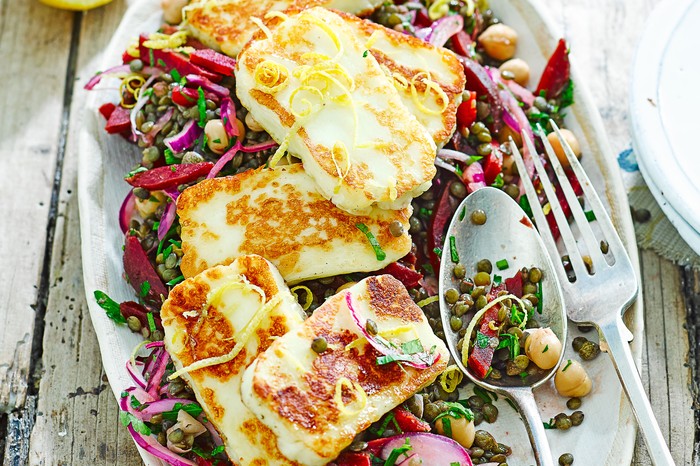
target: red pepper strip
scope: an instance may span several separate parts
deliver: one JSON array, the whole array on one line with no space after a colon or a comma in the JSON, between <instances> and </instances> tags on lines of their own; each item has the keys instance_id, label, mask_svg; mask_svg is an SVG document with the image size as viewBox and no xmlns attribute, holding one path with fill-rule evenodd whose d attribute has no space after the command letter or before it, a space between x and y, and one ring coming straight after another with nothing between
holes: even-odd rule
<instances>
[{"instance_id":1,"label":"red pepper strip","mask_svg":"<svg viewBox=\"0 0 700 466\"><path fill-rule=\"evenodd\" d=\"M190 56L190 61L195 64L217 73L227 76L233 76L236 63L236 60L232 58L217 52L211 49L195 50Z\"/></svg>"},{"instance_id":2,"label":"red pepper strip","mask_svg":"<svg viewBox=\"0 0 700 466\"><path fill-rule=\"evenodd\" d=\"M406 409L398 405L392 412L399 428L404 432L430 432L431 430L430 424L420 419Z\"/></svg>"},{"instance_id":3,"label":"red pepper strip","mask_svg":"<svg viewBox=\"0 0 700 466\"><path fill-rule=\"evenodd\" d=\"M451 37L452 44L452 48L454 52L465 57L472 57L472 47L473 41L467 32L461 30Z\"/></svg>"},{"instance_id":4,"label":"red pepper strip","mask_svg":"<svg viewBox=\"0 0 700 466\"><path fill-rule=\"evenodd\" d=\"M436 248L442 248L444 245L444 238L445 230L451 219L459 204L459 200L450 195L450 189L451 184L459 181L451 180L445 184L433 213L428 229L428 247L429 259L435 273L439 273L440 263L440 257L435 251Z\"/></svg>"},{"instance_id":5,"label":"red pepper strip","mask_svg":"<svg viewBox=\"0 0 700 466\"><path fill-rule=\"evenodd\" d=\"M214 463L213 462L201 457L202 456L197 456L196 455L195 462L197 465L198 466L213 466Z\"/></svg>"},{"instance_id":6,"label":"red pepper strip","mask_svg":"<svg viewBox=\"0 0 700 466\"><path fill-rule=\"evenodd\" d=\"M494 348L488 345L482 349L476 342L470 353L468 361L468 367L474 372L476 376L482 379L486 377L492 361L494 352ZM496 320L498 315L498 307L494 306L485 312L482 318L482 323L479 331L489 338L497 336L497 330L493 330L488 326L489 322Z\"/></svg>"},{"instance_id":7,"label":"red pepper strip","mask_svg":"<svg viewBox=\"0 0 700 466\"><path fill-rule=\"evenodd\" d=\"M131 126L130 117L130 110L119 106L115 106L108 119L105 128L106 133L115 134L122 133L130 130Z\"/></svg>"},{"instance_id":8,"label":"red pepper strip","mask_svg":"<svg viewBox=\"0 0 700 466\"><path fill-rule=\"evenodd\" d=\"M212 162L201 162L197 163L164 166L138 173L126 179L127 183L135 187L140 187L150 190L159 190L173 187L193 181L200 177L207 175L214 165Z\"/></svg>"},{"instance_id":9,"label":"red pepper strip","mask_svg":"<svg viewBox=\"0 0 700 466\"><path fill-rule=\"evenodd\" d=\"M502 119L503 105L495 82L491 78L486 70L478 63L465 57L459 57L464 67L466 78L466 89L476 91L478 98L485 96L490 106L490 115L493 120L488 126L492 133L497 132L502 126Z\"/></svg>"},{"instance_id":10,"label":"red pepper strip","mask_svg":"<svg viewBox=\"0 0 700 466\"><path fill-rule=\"evenodd\" d=\"M492 142L492 151L487 157L484 166L484 180L487 185L491 185L494 182L498 175L502 173L503 160L503 156L499 149L498 143Z\"/></svg>"},{"instance_id":11,"label":"red pepper strip","mask_svg":"<svg viewBox=\"0 0 700 466\"><path fill-rule=\"evenodd\" d=\"M190 62L188 58L181 54L165 49L151 49L142 44L149 38L142 34L139 39L139 47L140 59L146 64L153 66L159 66L167 71L175 69L183 76L190 74L196 74L217 83L221 81L222 77L221 75L208 71Z\"/></svg>"},{"instance_id":12,"label":"red pepper strip","mask_svg":"<svg viewBox=\"0 0 700 466\"><path fill-rule=\"evenodd\" d=\"M422 274L414 270L399 262L395 262L390 264L378 272L391 275L402 283L405 287L410 288L418 286L419 282L423 277Z\"/></svg>"},{"instance_id":13,"label":"red pepper strip","mask_svg":"<svg viewBox=\"0 0 700 466\"><path fill-rule=\"evenodd\" d=\"M102 116L106 119L108 120L112 113L116 107L116 105L112 103L106 103L99 107L99 111Z\"/></svg>"},{"instance_id":14,"label":"red pepper strip","mask_svg":"<svg viewBox=\"0 0 700 466\"><path fill-rule=\"evenodd\" d=\"M148 328L149 324L147 315L150 311L145 306L133 301L127 301L119 304L121 314L127 319L132 316L137 317L142 327ZM153 316L155 324L158 329L163 330L161 319L159 313L153 313Z\"/></svg>"},{"instance_id":15,"label":"red pepper strip","mask_svg":"<svg viewBox=\"0 0 700 466\"><path fill-rule=\"evenodd\" d=\"M334 462L339 466L371 466L371 461L369 453L363 452L343 452Z\"/></svg>"},{"instance_id":16,"label":"red pepper strip","mask_svg":"<svg viewBox=\"0 0 700 466\"><path fill-rule=\"evenodd\" d=\"M583 195L583 191L579 181L576 176L572 169L569 169L565 171L565 172L574 192L577 196L579 196Z\"/></svg>"},{"instance_id":17,"label":"red pepper strip","mask_svg":"<svg viewBox=\"0 0 700 466\"><path fill-rule=\"evenodd\" d=\"M147 282L149 289L145 296L141 296L144 301L155 306L160 306L165 298L168 296L168 290L158 275L141 245L138 236L126 235L123 262L126 277L131 285L140 296L141 293L143 284Z\"/></svg>"},{"instance_id":18,"label":"red pepper strip","mask_svg":"<svg viewBox=\"0 0 700 466\"><path fill-rule=\"evenodd\" d=\"M470 90L470 96L468 100L464 101L458 106L456 114L457 123L459 128L467 128L471 126L476 120L477 113L476 98L476 92Z\"/></svg>"},{"instance_id":19,"label":"red pepper strip","mask_svg":"<svg viewBox=\"0 0 700 466\"><path fill-rule=\"evenodd\" d=\"M564 39L560 39L554 52L549 59L535 92L536 97L540 95L541 91L545 91L545 99L554 99L558 97L566 87L570 78L570 63L568 55L568 45Z\"/></svg>"},{"instance_id":20,"label":"red pepper strip","mask_svg":"<svg viewBox=\"0 0 700 466\"><path fill-rule=\"evenodd\" d=\"M523 285L522 280L522 276L520 272L516 272L514 276L505 280L505 286L509 293L514 295L520 298L522 297L522 287Z\"/></svg>"}]
</instances>

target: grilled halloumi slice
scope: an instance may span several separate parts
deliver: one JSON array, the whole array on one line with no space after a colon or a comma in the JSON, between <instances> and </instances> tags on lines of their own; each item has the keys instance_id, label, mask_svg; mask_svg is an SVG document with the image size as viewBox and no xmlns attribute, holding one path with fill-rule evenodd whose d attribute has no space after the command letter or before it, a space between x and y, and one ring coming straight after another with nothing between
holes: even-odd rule
<instances>
[{"instance_id":1,"label":"grilled halloumi slice","mask_svg":"<svg viewBox=\"0 0 700 466\"><path fill-rule=\"evenodd\" d=\"M444 344L433 332L421 309L413 302L402 284L389 275L371 276L331 297L302 324L274 342L245 372L241 391L245 405L278 436L278 448L287 457L308 466L323 465L330 461L352 442L354 436L420 389L433 381L447 366L449 354ZM377 325L378 335L400 347L402 343L414 346L417 339L424 349L433 355L430 363L424 370L391 362L380 365L378 359L382 355L368 343L351 312L350 305L360 322L372 319ZM311 349L312 341L318 337L326 338L327 350L318 354Z\"/></svg>"},{"instance_id":2,"label":"grilled halloumi slice","mask_svg":"<svg viewBox=\"0 0 700 466\"><path fill-rule=\"evenodd\" d=\"M191 4L183 9L183 15L187 27L196 38L209 47L220 51L235 58L240 51L259 28L251 18L255 17L262 18L270 11L280 11L288 9L300 10L317 6L339 10L358 15L369 14L383 2L383 0L201 0Z\"/></svg>"},{"instance_id":3,"label":"grilled halloumi slice","mask_svg":"<svg viewBox=\"0 0 700 466\"><path fill-rule=\"evenodd\" d=\"M208 420L212 422L224 440L227 454L237 465L302 466L286 458L277 448L277 436L242 404L240 387L243 372L253 361L257 355L267 349L272 341L303 322L303 312L274 266L260 256L251 255L240 257L230 265L214 267L177 285L172 291L162 307L161 314L165 335L164 342L177 370L206 359L225 355L240 348L240 352L230 361L186 372L181 377L187 381L204 410Z\"/></svg>"},{"instance_id":4,"label":"grilled halloumi slice","mask_svg":"<svg viewBox=\"0 0 700 466\"><path fill-rule=\"evenodd\" d=\"M463 66L455 54L446 48L434 46L420 39L385 27L371 21L347 16L346 21L354 27L370 52L387 75L391 77L404 105L428 131L438 147L444 146L450 139L456 127L456 110L461 102L466 80Z\"/></svg>"},{"instance_id":5,"label":"grilled halloumi slice","mask_svg":"<svg viewBox=\"0 0 700 466\"><path fill-rule=\"evenodd\" d=\"M347 212L359 214L368 212L374 206L389 209L401 209L428 188L435 173L434 161L436 146L427 130L404 106L394 85L373 57L348 21L349 16L319 8L312 8L284 18L271 18L264 29L239 54L236 68L237 94L241 102L280 145L279 155L285 149L302 160L305 170L315 181L322 195Z\"/></svg>"},{"instance_id":6,"label":"grilled halloumi slice","mask_svg":"<svg viewBox=\"0 0 700 466\"><path fill-rule=\"evenodd\" d=\"M319 194L314 182L299 164L269 169L261 168L244 172L232 177L205 180L185 190L178 198L177 211L180 218L183 253L181 268L184 277L190 277L214 265L228 263L242 254L260 254L275 264L286 281L293 283L313 278L380 269L410 252L412 242L408 232L411 207L402 210L388 211L374 208L365 216L353 216L339 209ZM360 229L363 224L376 238L386 258L380 260L365 234ZM397 237L392 235L389 226L396 221L403 225L404 233Z\"/></svg>"}]
</instances>

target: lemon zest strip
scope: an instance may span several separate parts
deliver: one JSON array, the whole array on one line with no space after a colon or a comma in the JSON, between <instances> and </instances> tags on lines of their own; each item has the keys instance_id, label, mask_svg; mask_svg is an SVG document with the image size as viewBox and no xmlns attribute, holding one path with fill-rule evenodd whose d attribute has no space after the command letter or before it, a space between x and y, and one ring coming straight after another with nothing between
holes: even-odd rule
<instances>
[{"instance_id":1,"label":"lemon zest strip","mask_svg":"<svg viewBox=\"0 0 700 466\"><path fill-rule=\"evenodd\" d=\"M180 30L171 35L159 33L153 33L149 35L149 39L143 42L144 46L151 49L174 49L185 44L189 33L185 30Z\"/></svg>"},{"instance_id":2,"label":"lemon zest strip","mask_svg":"<svg viewBox=\"0 0 700 466\"><path fill-rule=\"evenodd\" d=\"M307 311L313 302L314 295L312 291L308 287L301 285L297 285L289 290L296 295L296 291L299 290L306 292L305 302L302 306L303 310Z\"/></svg>"},{"instance_id":3,"label":"lemon zest strip","mask_svg":"<svg viewBox=\"0 0 700 466\"><path fill-rule=\"evenodd\" d=\"M345 416L353 416L360 413L367 406L367 395L364 389L357 382L353 382L346 377L342 377L337 380L335 386L334 401L341 414ZM356 409L352 410L348 409L342 398L342 388L346 388L354 392L356 399L355 404L359 405Z\"/></svg>"},{"instance_id":4,"label":"lemon zest strip","mask_svg":"<svg viewBox=\"0 0 700 466\"><path fill-rule=\"evenodd\" d=\"M432 115L441 115L446 110L449 105L449 98L442 88L434 81L430 77L429 73L425 72L420 72L413 76L410 82L410 86L412 98L417 107L423 112ZM438 99L442 101L440 110L435 110L427 108L423 103L426 99L430 90L433 90L437 95ZM426 89L421 100L419 97L419 93L417 90L415 85L416 81L419 77L423 77L423 82L426 87Z\"/></svg>"},{"instance_id":5,"label":"lemon zest strip","mask_svg":"<svg viewBox=\"0 0 700 466\"><path fill-rule=\"evenodd\" d=\"M455 391L463 379L464 374L461 371L456 365L449 365L445 370L440 376L439 382L444 391L448 393L451 393Z\"/></svg>"},{"instance_id":6,"label":"lemon zest strip","mask_svg":"<svg viewBox=\"0 0 700 466\"><path fill-rule=\"evenodd\" d=\"M251 17L250 20L252 22L261 29L267 38L267 39L271 39L272 37L272 33L270 29L266 26L260 18L256 17Z\"/></svg>"},{"instance_id":7,"label":"lemon zest strip","mask_svg":"<svg viewBox=\"0 0 700 466\"><path fill-rule=\"evenodd\" d=\"M439 295L434 295L417 302L417 305L422 308L432 303L439 301L440 298Z\"/></svg>"}]
</instances>

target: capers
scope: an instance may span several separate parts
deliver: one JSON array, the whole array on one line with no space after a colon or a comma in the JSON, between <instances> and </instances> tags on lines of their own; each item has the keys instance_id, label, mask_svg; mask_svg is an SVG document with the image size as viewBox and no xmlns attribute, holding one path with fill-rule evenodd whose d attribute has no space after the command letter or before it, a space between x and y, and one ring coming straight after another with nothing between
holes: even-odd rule
<instances>
[{"instance_id":1,"label":"capers","mask_svg":"<svg viewBox=\"0 0 700 466\"><path fill-rule=\"evenodd\" d=\"M489 274L492 272L493 267L491 262L487 259L483 259L477 262L477 271L480 272L485 272Z\"/></svg>"},{"instance_id":2,"label":"capers","mask_svg":"<svg viewBox=\"0 0 700 466\"><path fill-rule=\"evenodd\" d=\"M470 455L472 459L479 458L481 458L484 454L485 453L483 449L477 447L471 449L471 453Z\"/></svg>"},{"instance_id":3,"label":"capers","mask_svg":"<svg viewBox=\"0 0 700 466\"><path fill-rule=\"evenodd\" d=\"M460 293L459 295L459 291L454 288L450 288L445 291L445 300L446 300L448 304L452 304L456 303L459 299Z\"/></svg>"},{"instance_id":4,"label":"capers","mask_svg":"<svg viewBox=\"0 0 700 466\"><path fill-rule=\"evenodd\" d=\"M467 278L460 281L459 288L461 293L471 293L474 289L474 285L471 279Z\"/></svg>"},{"instance_id":5,"label":"capers","mask_svg":"<svg viewBox=\"0 0 700 466\"><path fill-rule=\"evenodd\" d=\"M484 416L484 420L489 423L495 422L498 416L498 411L497 407L490 403L485 403L482 409L482 412Z\"/></svg>"},{"instance_id":6,"label":"capers","mask_svg":"<svg viewBox=\"0 0 700 466\"><path fill-rule=\"evenodd\" d=\"M600 352L600 348L598 344L590 341L586 341L581 347L579 351L579 355L580 355L582 359L588 361L596 358Z\"/></svg>"},{"instance_id":7,"label":"capers","mask_svg":"<svg viewBox=\"0 0 700 466\"><path fill-rule=\"evenodd\" d=\"M389 228L390 234L395 237L401 237L404 233L404 226L400 221L396 220L395 220L390 223Z\"/></svg>"},{"instance_id":8,"label":"capers","mask_svg":"<svg viewBox=\"0 0 700 466\"><path fill-rule=\"evenodd\" d=\"M467 190L464 184L458 181L457 182L453 182L450 186L450 193L454 196L459 199L464 199L467 195Z\"/></svg>"},{"instance_id":9,"label":"capers","mask_svg":"<svg viewBox=\"0 0 700 466\"><path fill-rule=\"evenodd\" d=\"M184 438L184 433L180 428L176 428L171 431L168 435L168 440L173 443L177 443L181 442Z\"/></svg>"},{"instance_id":10,"label":"capers","mask_svg":"<svg viewBox=\"0 0 700 466\"><path fill-rule=\"evenodd\" d=\"M142 326L140 321L137 317L132 315L127 318L127 324L130 330L134 332L140 332Z\"/></svg>"},{"instance_id":11,"label":"capers","mask_svg":"<svg viewBox=\"0 0 700 466\"><path fill-rule=\"evenodd\" d=\"M573 464L574 460L574 458L572 454L568 453L564 453L559 457L558 461L560 466L569 466Z\"/></svg>"},{"instance_id":12,"label":"capers","mask_svg":"<svg viewBox=\"0 0 700 466\"><path fill-rule=\"evenodd\" d=\"M567 408L574 410L578 409L581 405L582 404L582 400L581 399L577 397L573 397L567 401Z\"/></svg>"},{"instance_id":13,"label":"capers","mask_svg":"<svg viewBox=\"0 0 700 466\"><path fill-rule=\"evenodd\" d=\"M379 331L376 322L371 319L367 319L365 326L365 328L370 335L377 335Z\"/></svg>"},{"instance_id":14,"label":"capers","mask_svg":"<svg viewBox=\"0 0 700 466\"><path fill-rule=\"evenodd\" d=\"M542 272L539 268L535 267L534 267L530 269L529 274L529 279L531 283L539 283L542 278Z\"/></svg>"},{"instance_id":15,"label":"capers","mask_svg":"<svg viewBox=\"0 0 700 466\"><path fill-rule=\"evenodd\" d=\"M477 225L482 225L486 223L487 217L486 213L483 210L479 209L472 212L471 217L472 224L473 223Z\"/></svg>"},{"instance_id":16,"label":"capers","mask_svg":"<svg viewBox=\"0 0 700 466\"><path fill-rule=\"evenodd\" d=\"M453 270L453 274L456 279L462 279L465 277L466 273L466 268L463 264L459 263L454 266Z\"/></svg>"},{"instance_id":17,"label":"capers","mask_svg":"<svg viewBox=\"0 0 700 466\"><path fill-rule=\"evenodd\" d=\"M326 351L328 346L327 341L323 336L319 336L319 337L314 338L311 345L312 350L318 354L320 354Z\"/></svg>"},{"instance_id":18,"label":"capers","mask_svg":"<svg viewBox=\"0 0 700 466\"><path fill-rule=\"evenodd\" d=\"M151 195L149 190L145 188L139 187L135 187L132 191L135 196L140 199L143 200L149 199Z\"/></svg>"},{"instance_id":19,"label":"capers","mask_svg":"<svg viewBox=\"0 0 700 466\"><path fill-rule=\"evenodd\" d=\"M409 218L409 233L413 234L417 234L421 232L423 228L422 222L421 222L419 218L414 215Z\"/></svg>"},{"instance_id":20,"label":"capers","mask_svg":"<svg viewBox=\"0 0 700 466\"><path fill-rule=\"evenodd\" d=\"M461 329L463 324L462 320L458 317L453 315L450 319L450 325L451 329L455 332L457 332Z\"/></svg>"},{"instance_id":21,"label":"capers","mask_svg":"<svg viewBox=\"0 0 700 466\"><path fill-rule=\"evenodd\" d=\"M475 433L474 444L478 447L486 451L490 451L497 447L497 443L495 439L489 432L482 430L477 430Z\"/></svg>"},{"instance_id":22,"label":"capers","mask_svg":"<svg viewBox=\"0 0 700 466\"><path fill-rule=\"evenodd\" d=\"M555 422L554 425L557 429L562 430L567 430L572 427L572 422L570 418L564 413L561 413L554 417Z\"/></svg>"},{"instance_id":23,"label":"capers","mask_svg":"<svg viewBox=\"0 0 700 466\"><path fill-rule=\"evenodd\" d=\"M192 151L187 151L184 155L182 159L182 163L185 164L190 164L199 163L204 161L204 159L201 155L196 152Z\"/></svg>"},{"instance_id":24,"label":"capers","mask_svg":"<svg viewBox=\"0 0 700 466\"><path fill-rule=\"evenodd\" d=\"M473 395L467 399L469 406L472 410L481 410L485 404L484 400L480 397L476 395Z\"/></svg>"},{"instance_id":25,"label":"capers","mask_svg":"<svg viewBox=\"0 0 700 466\"><path fill-rule=\"evenodd\" d=\"M574 351L579 352L583 345L583 344L587 342L588 340L584 337L579 336L573 339L572 344Z\"/></svg>"},{"instance_id":26,"label":"capers","mask_svg":"<svg viewBox=\"0 0 700 466\"><path fill-rule=\"evenodd\" d=\"M424 419L428 422L433 422L434 419L440 414L440 410L438 406L434 403L429 403L425 406L424 411Z\"/></svg>"},{"instance_id":27,"label":"capers","mask_svg":"<svg viewBox=\"0 0 700 466\"><path fill-rule=\"evenodd\" d=\"M478 272L474 277L474 283L478 286L487 286L491 283L491 279L489 273L483 272Z\"/></svg>"},{"instance_id":28,"label":"capers","mask_svg":"<svg viewBox=\"0 0 700 466\"><path fill-rule=\"evenodd\" d=\"M578 426L583 422L584 418L584 413L581 411L576 411L570 415L570 419L572 423L573 426Z\"/></svg>"}]
</instances>

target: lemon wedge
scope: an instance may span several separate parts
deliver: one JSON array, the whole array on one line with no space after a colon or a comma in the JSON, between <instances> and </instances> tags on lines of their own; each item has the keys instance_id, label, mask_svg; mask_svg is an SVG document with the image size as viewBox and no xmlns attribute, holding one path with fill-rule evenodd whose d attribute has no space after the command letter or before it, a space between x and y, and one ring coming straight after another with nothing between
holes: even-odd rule
<instances>
[{"instance_id":1,"label":"lemon wedge","mask_svg":"<svg viewBox=\"0 0 700 466\"><path fill-rule=\"evenodd\" d=\"M93 9L102 6L111 2L113 0L39 0L45 4L57 8L66 10L83 11Z\"/></svg>"}]
</instances>

